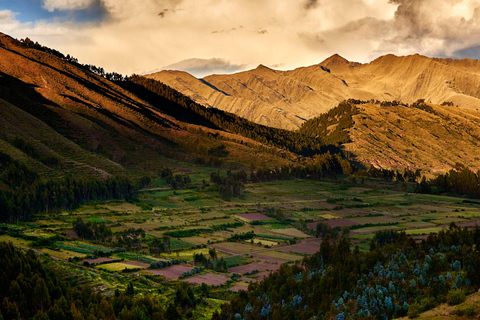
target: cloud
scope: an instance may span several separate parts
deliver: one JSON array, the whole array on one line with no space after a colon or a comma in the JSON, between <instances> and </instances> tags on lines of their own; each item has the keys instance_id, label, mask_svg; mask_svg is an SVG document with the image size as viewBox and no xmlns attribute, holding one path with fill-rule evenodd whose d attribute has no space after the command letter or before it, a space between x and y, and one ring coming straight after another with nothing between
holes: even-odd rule
<instances>
[{"instance_id":1,"label":"cloud","mask_svg":"<svg viewBox=\"0 0 480 320\"><path fill-rule=\"evenodd\" d=\"M461 58L480 59L480 45L476 45L478 46L474 46L461 49L454 52L453 52L452 56L456 58Z\"/></svg>"},{"instance_id":2,"label":"cloud","mask_svg":"<svg viewBox=\"0 0 480 320\"><path fill-rule=\"evenodd\" d=\"M263 0L259 1L239 0L43 0L47 10L76 10L92 4L101 7L105 14L102 21L93 23L64 23L43 20L28 24L19 23L11 12L0 14L0 29L18 38L30 37L34 40L79 58L80 62L94 64L126 74L141 73L163 66L175 65L179 61L190 61L191 65L178 65L193 72L233 72L262 64L289 69L304 65L316 64L334 53L338 53L350 60L365 62L384 54L391 53L399 55L418 53L433 56L449 57L476 56L480 42L480 0L303 0ZM210 57L222 57L223 64L215 60ZM201 57L205 59L191 61L191 57Z\"/></svg>"},{"instance_id":3,"label":"cloud","mask_svg":"<svg viewBox=\"0 0 480 320\"><path fill-rule=\"evenodd\" d=\"M65 10L80 10L85 9L91 6L95 1L96 0L43 0L45 9L51 12L58 10L62 11Z\"/></svg>"},{"instance_id":4,"label":"cloud","mask_svg":"<svg viewBox=\"0 0 480 320\"><path fill-rule=\"evenodd\" d=\"M478 38L480 34L480 3L476 0L447 0L443 1L429 0L390 0L393 4L398 5L392 25L395 31L390 38L386 38L379 47L377 52L385 52L393 50L401 53L412 52L418 52L429 55L438 56L454 56L463 49L480 44Z\"/></svg>"},{"instance_id":5,"label":"cloud","mask_svg":"<svg viewBox=\"0 0 480 320\"><path fill-rule=\"evenodd\" d=\"M304 8L308 10L314 8L318 5L318 1L316 0L307 0L304 6L306 7Z\"/></svg>"},{"instance_id":6,"label":"cloud","mask_svg":"<svg viewBox=\"0 0 480 320\"><path fill-rule=\"evenodd\" d=\"M14 13L9 10L0 10L0 27L2 32L7 33L17 30L22 27L22 24L15 19L16 14Z\"/></svg>"},{"instance_id":7,"label":"cloud","mask_svg":"<svg viewBox=\"0 0 480 320\"><path fill-rule=\"evenodd\" d=\"M239 71L243 70L247 67L244 65L234 64L224 59L217 58L205 59L191 58L193 59L187 59L170 65L162 68L161 70L178 70L187 72L199 78L202 78L208 75L215 74L233 73Z\"/></svg>"}]
</instances>

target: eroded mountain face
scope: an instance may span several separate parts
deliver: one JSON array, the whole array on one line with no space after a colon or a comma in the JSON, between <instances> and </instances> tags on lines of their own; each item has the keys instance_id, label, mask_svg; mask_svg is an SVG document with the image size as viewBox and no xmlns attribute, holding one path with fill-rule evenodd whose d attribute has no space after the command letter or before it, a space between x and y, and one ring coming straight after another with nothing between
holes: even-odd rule
<instances>
[{"instance_id":1,"label":"eroded mountain face","mask_svg":"<svg viewBox=\"0 0 480 320\"><path fill-rule=\"evenodd\" d=\"M316 116L336 106L341 100L350 99L389 101L396 100L406 103L411 103L421 98L438 105L448 100L463 108L477 109L480 104L480 61L467 59L459 60L430 58L418 55L399 57L392 55L383 56L367 64L350 62L338 55L334 55L317 65L286 71L273 70L262 65L253 70L230 75L212 75L200 80L185 72L175 71L164 71L146 76L162 82L185 94L202 105L213 107L231 112L261 124L293 130L299 127L305 120Z\"/></svg>"}]
</instances>

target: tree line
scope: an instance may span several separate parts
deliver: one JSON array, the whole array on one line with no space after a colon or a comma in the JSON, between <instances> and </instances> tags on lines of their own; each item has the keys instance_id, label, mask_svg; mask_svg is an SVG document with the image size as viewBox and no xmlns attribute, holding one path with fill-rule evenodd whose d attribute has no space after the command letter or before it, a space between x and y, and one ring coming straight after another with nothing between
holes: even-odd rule
<instances>
[{"instance_id":1,"label":"tree line","mask_svg":"<svg viewBox=\"0 0 480 320\"><path fill-rule=\"evenodd\" d=\"M116 72L106 72L103 67L98 67L94 65L88 64L80 64L77 59L69 54L65 55L59 51L42 45L37 42L33 41L27 37L18 41L24 46L38 50L55 56L61 59L74 64L79 67L89 70L89 71L107 79L111 81L125 81L125 76Z\"/></svg>"},{"instance_id":2,"label":"tree line","mask_svg":"<svg viewBox=\"0 0 480 320\"><path fill-rule=\"evenodd\" d=\"M16 222L30 219L36 214L41 212L48 213L63 210L70 210L79 205L92 200L123 199L130 199L135 196L138 189L150 183L150 179L143 179L138 183L124 177L110 177L106 179L79 177L69 177L48 181L42 181L37 173L31 170L27 166L12 158L7 154L0 151L0 221L7 222Z\"/></svg>"},{"instance_id":3,"label":"tree line","mask_svg":"<svg viewBox=\"0 0 480 320\"><path fill-rule=\"evenodd\" d=\"M474 199L480 199L480 170L475 172L461 164L457 163L454 169L452 169L445 173L439 175L435 178L428 181L424 179L418 184L416 190L421 193L445 193L453 195L464 196Z\"/></svg>"}]
</instances>

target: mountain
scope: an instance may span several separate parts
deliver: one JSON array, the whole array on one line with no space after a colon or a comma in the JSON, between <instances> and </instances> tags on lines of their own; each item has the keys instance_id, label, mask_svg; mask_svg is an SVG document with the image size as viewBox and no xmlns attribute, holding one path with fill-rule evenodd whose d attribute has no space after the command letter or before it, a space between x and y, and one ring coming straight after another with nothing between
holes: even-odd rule
<instances>
[{"instance_id":1,"label":"mountain","mask_svg":"<svg viewBox=\"0 0 480 320\"><path fill-rule=\"evenodd\" d=\"M258 142L223 127L228 121L235 122L235 116L218 111L215 116L219 124L215 125L197 112L190 112L186 118L186 109L174 100L178 98L155 95L152 100L147 91L132 90L133 83L126 81L113 82L91 72L89 67L83 66L54 50L26 41L22 42L0 33L0 128L0 151L15 160L27 165L29 169L48 179L68 175L106 178L110 176L139 176L158 172L164 166L179 168L178 161L205 163L223 163L227 166L266 166L291 163L297 156L271 146L271 152L259 152L264 143L270 143L273 138L264 138L274 132L278 137L278 129L265 128L245 120L243 125L250 126L250 132L263 131L254 137L264 142ZM228 151L228 158L218 158L211 151L220 146ZM297 141L291 136L290 141Z\"/></svg>"},{"instance_id":2,"label":"mountain","mask_svg":"<svg viewBox=\"0 0 480 320\"><path fill-rule=\"evenodd\" d=\"M350 62L338 55L334 55L317 65L304 67L289 71L280 71L271 69L262 65L253 70L229 75L212 75L199 80L185 72L175 71L163 71L146 76L158 80L185 94L200 104L225 110L261 124L292 130L300 127L302 123L336 106L339 102L349 98L367 100L391 101L396 100L406 103L412 103L421 98L436 105L448 101L467 109L477 109L480 104L480 61L465 59L461 60L430 58L418 55L399 57L392 55L386 55L366 64Z\"/></svg>"},{"instance_id":3,"label":"mountain","mask_svg":"<svg viewBox=\"0 0 480 320\"><path fill-rule=\"evenodd\" d=\"M480 151L480 111L445 105L438 105L423 103L414 103L407 106L403 104L393 105L385 105L370 103L357 105L359 112L352 117L354 123L349 131L350 142L344 144L345 149L355 154L357 161L369 165L385 168L415 168L439 173L455 168L458 162L475 170L480 166L480 159L478 155Z\"/></svg>"}]
</instances>

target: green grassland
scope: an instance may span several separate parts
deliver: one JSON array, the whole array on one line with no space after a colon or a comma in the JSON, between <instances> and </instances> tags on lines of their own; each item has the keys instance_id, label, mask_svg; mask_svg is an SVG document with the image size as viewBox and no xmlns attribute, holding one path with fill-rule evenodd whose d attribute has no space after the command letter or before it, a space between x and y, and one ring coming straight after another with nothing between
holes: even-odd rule
<instances>
[{"instance_id":1,"label":"green grassland","mask_svg":"<svg viewBox=\"0 0 480 320\"><path fill-rule=\"evenodd\" d=\"M90 285L104 288L105 292L112 292L118 288L123 290L134 274L136 288L141 292L157 293L164 299L169 299L177 280L167 281L160 276L138 271L157 261L178 259L185 260L193 267L194 256L201 254L208 258L212 248L216 249L216 259L223 259L227 268L259 263L269 263L273 266L284 262L291 263L303 259L303 253L295 254L287 246L302 245L303 241L316 240L314 226L318 222L333 223L339 219L351 220L357 224L350 232L351 238L361 250L368 250L369 242L377 230L405 230L409 235L422 236L441 231L453 222L457 224L471 223L480 217L480 205L473 203L465 203L462 198L414 194L412 185L402 183L387 184L369 179L363 184L351 184L342 179L321 181L301 180L246 184L243 197L227 201L220 199L210 185L204 186L202 180L207 179L210 171L192 174L192 188L184 190L158 190L141 192L136 200L130 202L112 201L90 203L72 211L54 215L43 215L30 222L4 226L0 241L9 241L20 247L31 247L56 259L55 263L61 268L76 269ZM76 238L72 232L72 224L78 218L94 223L104 223L112 229L114 239L110 241L89 241ZM218 310L221 301L234 294L227 289L244 284L244 278L231 280L224 284L211 290L211 296L202 307L203 316ZM146 235L140 247L130 250L118 244L115 239L116 235L132 228L144 230ZM152 254L147 244L155 238L161 239L168 234L173 235L170 239L170 252ZM83 266L82 259L98 255L108 256L113 262L106 262L94 267ZM236 215L243 213L260 213L271 219L251 222ZM31 239L49 239L53 237L61 237L48 246L35 248ZM254 237L236 242L229 242L230 237L254 231ZM154 187L167 185L162 179L156 177ZM216 271L229 277L233 274L227 270ZM127 262L139 262L146 265L137 267Z\"/></svg>"}]
</instances>

